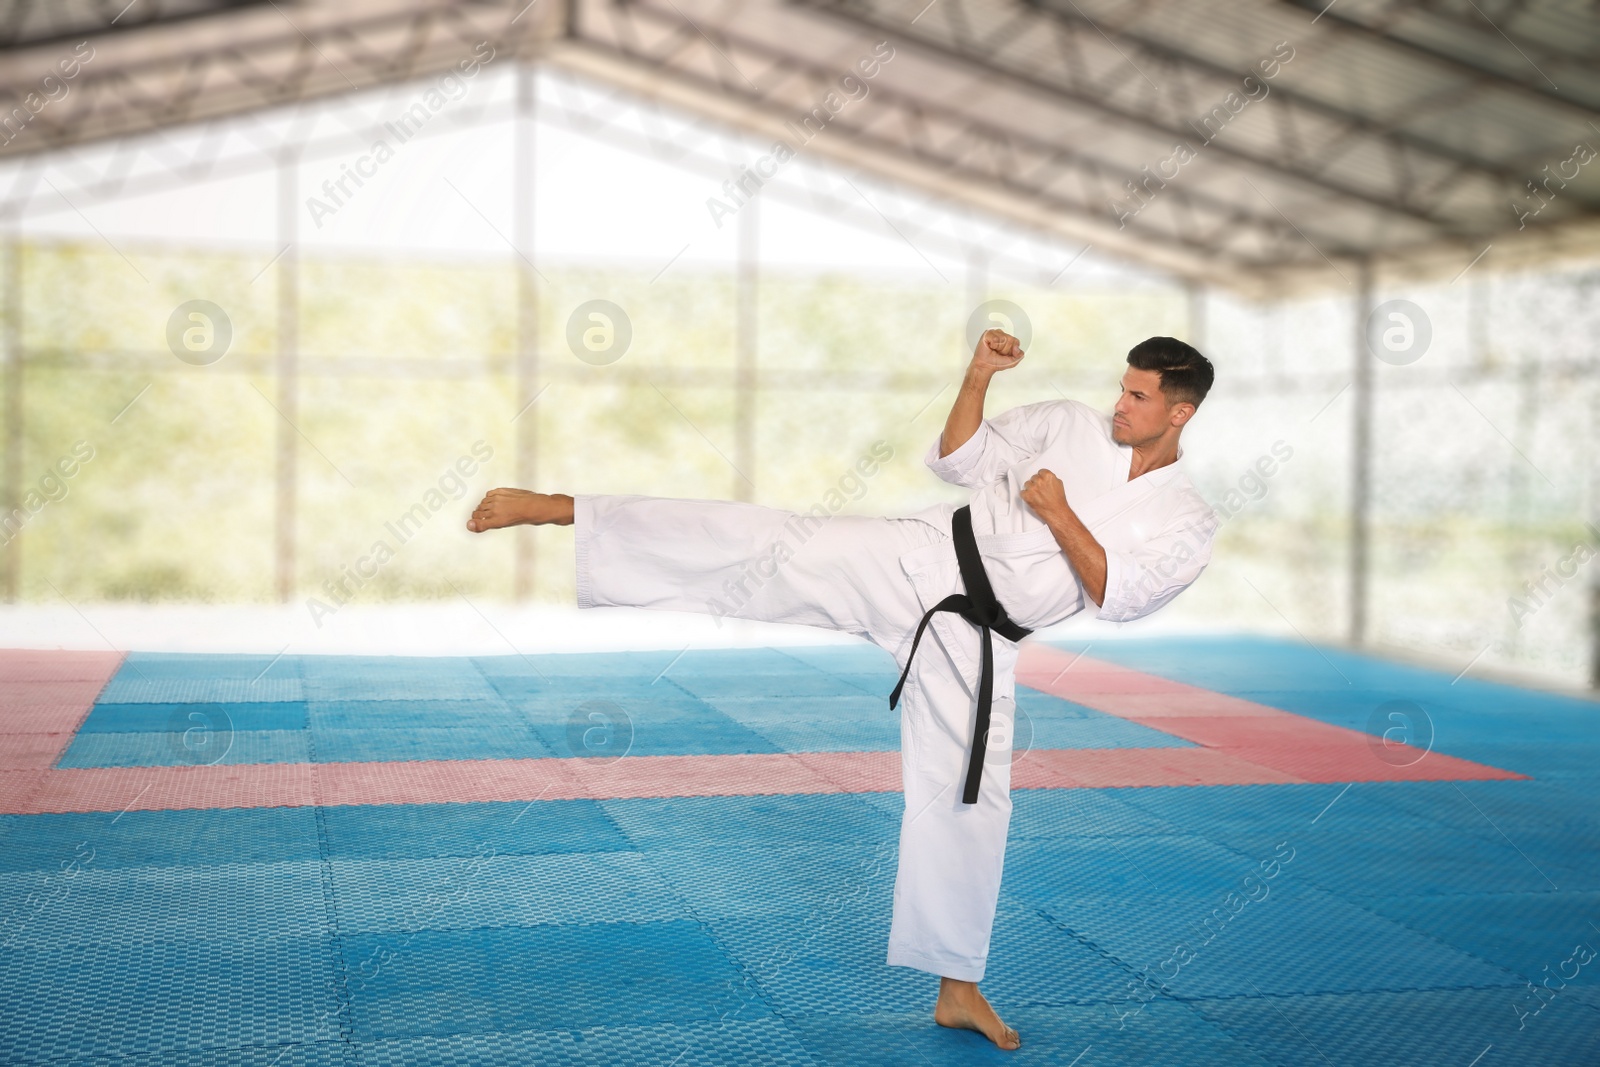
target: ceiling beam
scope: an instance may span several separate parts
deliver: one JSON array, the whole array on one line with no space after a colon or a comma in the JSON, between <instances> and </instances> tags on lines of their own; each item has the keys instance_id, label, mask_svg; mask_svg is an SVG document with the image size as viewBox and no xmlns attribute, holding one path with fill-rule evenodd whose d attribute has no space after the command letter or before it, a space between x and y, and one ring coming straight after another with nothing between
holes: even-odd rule
<instances>
[{"instance_id":1,"label":"ceiling beam","mask_svg":"<svg viewBox=\"0 0 1600 1067\"><path fill-rule=\"evenodd\" d=\"M1432 46L1407 38L1386 33L1336 11L1329 10L1325 0L1278 0L1283 4L1313 14L1316 22L1325 32L1342 34L1352 39L1401 52L1413 57L1427 60L1471 81L1478 88L1504 91L1531 101L1563 110L1582 112L1587 119L1600 107L1600 101L1574 99L1539 75L1518 77L1501 70L1481 67Z\"/></svg>"},{"instance_id":2,"label":"ceiling beam","mask_svg":"<svg viewBox=\"0 0 1600 1067\"><path fill-rule=\"evenodd\" d=\"M1502 162L1471 153L1398 127L1396 121L1379 121L1284 85L1274 85L1266 98L1259 103L1270 109L1292 104L1343 126L1333 143L1352 144L1361 136L1391 147L1396 145L1454 165L1457 174L1473 173L1505 184L1505 188L1519 188L1528 176ZM1135 45L1141 52L1176 65L1187 67L1223 81L1236 83L1241 76L1236 70L1123 28L1116 31L1117 40ZM1052 18L1087 28L1096 26L1069 0L1070 11L1061 6L1062 0L1021 0ZM1323 167L1330 159L1328 144L1317 154ZM1600 207L1600 200L1590 201L1591 206Z\"/></svg>"},{"instance_id":3,"label":"ceiling beam","mask_svg":"<svg viewBox=\"0 0 1600 1067\"><path fill-rule=\"evenodd\" d=\"M1215 223L1205 241L1176 228L1140 234L1117 226L1108 201L1069 196L1047 186L1023 184L992 160L1007 153L1068 168L1120 196L1124 182L1144 177L1116 163L882 87L872 89L872 109L865 121L854 121L846 110L806 147L854 164L869 152L889 166L895 178L925 188L944 189L953 178L986 202L1006 204L1007 215L1035 213L1041 206L1091 225L1098 237L1077 237L1123 244L1180 245L1191 253L1233 260L1236 267L1263 268L1271 260L1235 251L1255 238L1292 247L1301 242L1297 231L1275 211L1253 211L1241 204L1193 190L1163 190L1172 205ZM694 39L702 54L675 53L667 57L644 41L651 32L670 43L680 39L662 37L681 17L645 2L612 3L609 37L599 41L586 29L580 42L595 56L619 60L653 77L644 91L668 94L686 88L694 98L680 101L689 107L724 111L729 122L790 138L784 124L813 107L841 71L813 64L722 28L700 24ZM1338 254L1353 254L1339 234L1322 234L1323 242ZM929 124L946 132L943 144L916 131ZM562 47L549 52L554 61L562 62ZM995 152L975 151L977 145L993 146ZM973 165L973 159L990 162L988 168ZM744 67L754 72L751 78L738 73ZM769 82L772 90L764 91L756 84ZM618 76L613 68L600 76Z\"/></svg>"},{"instance_id":4,"label":"ceiling beam","mask_svg":"<svg viewBox=\"0 0 1600 1067\"><path fill-rule=\"evenodd\" d=\"M957 38L937 39L925 30L907 31L904 25L880 12L876 0L797 0L804 6L891 35L939 58L959 63L988 79L1000 80L1048 98L1094 111L1122 122L1132 124L1163 138L1192 139L1196 132L1185 124L1110 100L1106 94L1094 92L1054 78L1048 78L997 62L995 56L982 50L981 41ZM1467 236L1475 230L1424 206L1412 205L1399 197L1378 194L1305 167L1288 164L1274 154L1244 150L1213 139L1205 149L1249 171L1270 173L1330 196L1351 201L1429 226L1441 234ZM939 0L947 5L959 5L965 0ZM1077 23L1061 23L1076 30Z\"/></svg>"},{"instance_id":5,"label":"ceiling beam","mask_svg":"<svg viewBox=\"0 0 1600 1067\"><path fill-rule=\"evenodd\" d=\"M58 0L10 0L9 9L0 25L0 52L17 49L53 46L103 38L155 26L172 26L188 21L229 15L243 8L266 5L272 0L142 0L138 4L124 0L97 0L92 11L84 11L85 4L68 4ZM51 25L38 35L28 37L23 33L33 11L47 11ZM78 11L85 16L74 21L67 16Z\"/></svg>"}]
</instances>

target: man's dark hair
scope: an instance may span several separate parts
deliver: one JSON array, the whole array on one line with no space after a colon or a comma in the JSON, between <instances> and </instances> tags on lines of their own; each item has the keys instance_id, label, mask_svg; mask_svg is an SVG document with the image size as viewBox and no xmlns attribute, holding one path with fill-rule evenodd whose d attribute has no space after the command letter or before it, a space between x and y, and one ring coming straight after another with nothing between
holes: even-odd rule
<instances>
[{"instance_id":1,"label":"man's dark hair","mask_svg":"<svg viewBox=\"0 0 1600 1067\"><path fill-rule=\"evenodd\" d=\"M1128 364L1138 369L1159 372L1161 390L1168 403L1190 403L1198 407L1214 382L1214 369L1209 360L1193 347L1172 337L1156 336L1141 342L1130 350L1127 357Z\"/></svg>"}]
</instances>

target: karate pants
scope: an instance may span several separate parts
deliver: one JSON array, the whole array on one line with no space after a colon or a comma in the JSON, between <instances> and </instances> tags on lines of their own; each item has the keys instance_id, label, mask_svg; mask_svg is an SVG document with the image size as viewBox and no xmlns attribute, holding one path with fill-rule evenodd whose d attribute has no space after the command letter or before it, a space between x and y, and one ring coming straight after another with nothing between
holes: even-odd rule
<instances>
[{"instance_id":1,"label":"karate pants","mask_svg":"<svg viewBox=\"0 0 1600 1067\"><path fill-rule=\"evenodd\" d=\"M826 628L864 637L891 653L902 670L923 612L949 594L963 591L945 509L929 509L927 518L820 517L744 503L631 496L577 495L574 500L578 607L630 606ZM983 977L997 902L1011 808L1009 792L1016 644L994 634L994 682L990 731L978 803L960 803L976 714L980 630L953 613L938 613L924 635L899 703L904 803L887 962L974 982Z\"/></svg>"}]
</instances>

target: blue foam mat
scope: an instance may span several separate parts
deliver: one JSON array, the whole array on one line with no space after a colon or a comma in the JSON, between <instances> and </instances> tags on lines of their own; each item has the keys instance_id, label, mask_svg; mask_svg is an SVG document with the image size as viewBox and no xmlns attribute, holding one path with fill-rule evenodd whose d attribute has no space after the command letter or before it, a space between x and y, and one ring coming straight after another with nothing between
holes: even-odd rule
<instances>
[{"instance_id":1,"label":"blue foam mat","mask_svg":"<svg viewBox=\"0 0 1600 1067\"><path fill-rule=\"evenodd\" d=\"M356 806L0 816L0 1060L113 1064L770 1063L1251 1064L1409 1062L1600 1063L1600 960L1567 983L1519 1031L1513 1005L1581 942L1600 946L1600 773L1595 702L1497 685L1288 641L1178 638L1097 644L1089 654L1360 730L1391 700L1415 702L1436 730L1435 750L1529 773L1531 780L1015 791L1006 873L984 989L1026 1042L1016 1054L930 1023L936 977L883 964L903 801L898 793ZM882 649L850 647L479 658L130 655L62 759L61 767L168 765L190 711L228 714L237 755L268 761L281 733L302 739L316 758L471 758L512 751L567 756L575 736L628 741L634 754L893 750L900 718L886 707L894 666ZM1169 736L1023 687L1017 697L1035 747L1187 744ZM1220 922L1216 912L1281 841L1296 849L1266 896ZM1160 989L1147 984L1185 937L1196 951Z\"/></svg>"},{"instance_id":2,"label":"blue foam mat","mask_svg":"<svg viewBox=\"0 0 1600 1067\"><path fill-rule=\"evenodd\" d=\"M167 1050L225 1050L250 1045L320 1042L338 1038L334 941L329 937L304 935L265 938L187 939L181 941L89 942L42 949L11 948L0 971L0 1003L5 1004L5 1023L0 1028L0 1057L14 1063L99 1055L155 1055Z\"/></svg>"},{"instance_id":3,"label":"blue foam mat","mask_svg":"<svg viewBox=\"0 0 1600 1067\"><path fill-rule=\"evenodd\" d=\"M414 931L406 934L357 934L343 939L353 1030L357 1040L430 1034L625 1025L710 1020L745 1003L742 975L699 923L678 921ZM745 1013L748 1018L768 1017L770 1010L756 1002Z\"/></svg>"},{"instance_id":4,"label":"blue foam mat","mask_svg":"<svg viewBox=\"0 0 1600 1067\"><path fill-rule=\"evenodd\" d=\"M1339 994L1307 997L1246 997L1200 1002L1195 1008L1220 1028L1266 1054L1275 1065L1295 1065L1326 1062L1358 1064L1525 1064L1543 1067L1575 1067L1600 1062L1600 1012L1573 997L1560 998L1519 1030L1512 989L1453 989Z\"/></svg>"}]
</instances>

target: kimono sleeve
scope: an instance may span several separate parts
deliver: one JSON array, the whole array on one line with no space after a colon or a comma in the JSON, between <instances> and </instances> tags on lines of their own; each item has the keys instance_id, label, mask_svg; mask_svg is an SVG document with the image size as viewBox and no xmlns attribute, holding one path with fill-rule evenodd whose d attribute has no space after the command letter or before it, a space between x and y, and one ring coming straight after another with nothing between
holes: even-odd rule
<instances>
[{"instance_id":1,"label":"kimono sleeve","mask_svg":"<svg viewBox=\"0 0 1600 1067\"><path fill-rule=\"evenodd\" d=\"M1043 451L1051 438L1071 413L1070 405L1059 401L1043 401L1007 410L994 418L984 418L971 438L948 455L940 458L942 436L936 437L925 457L925 464L944 481L972 489L981 488L1000 480L1009 468Z\"/></svg>"},{"instance_id":2,"label":"kimono sleeve","mask_svg":"<svg viewBox=\"0 0 1600 1067\"><path fill-rule=\"evenodd\" d=\"M1197 579L1210 560L1212 543L1220 521L1210 507L1197 500L1195 504L1179 512L1168 527L1130 552L1106 551L1106 582L1104 598L1096 617L1107 621L1126 622L1149 615L1169 602Z\"/></svg>"}]
</instances>

